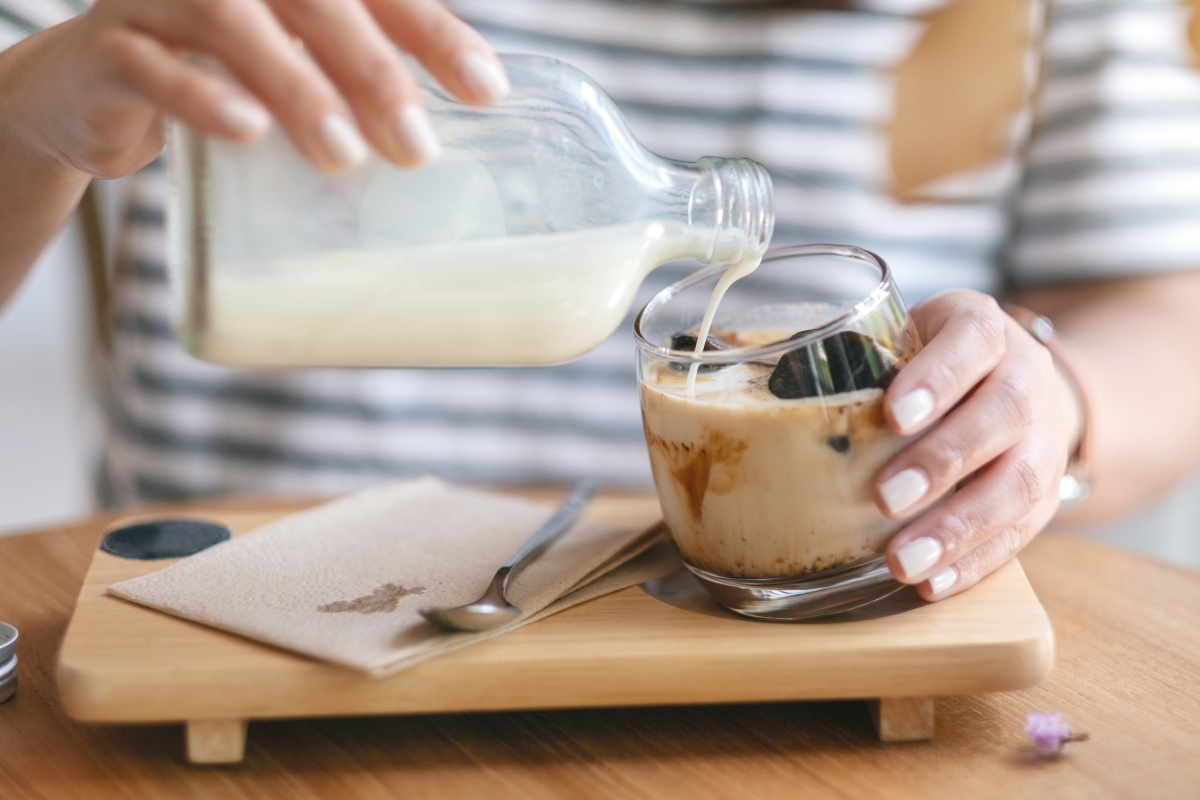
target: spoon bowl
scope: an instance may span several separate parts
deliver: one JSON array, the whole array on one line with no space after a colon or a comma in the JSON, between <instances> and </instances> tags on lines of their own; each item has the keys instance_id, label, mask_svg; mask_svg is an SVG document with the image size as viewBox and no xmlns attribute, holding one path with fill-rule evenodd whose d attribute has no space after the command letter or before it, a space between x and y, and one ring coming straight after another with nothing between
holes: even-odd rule
<instances>
[{"instance_id":1,"label":"spoon bowl","mask_svg":"<svg viewBox=\"0 0 1200 800\"><path fill-rule=\"evenodd\" d=\"M568 496L545 523L500 567L482 596L474 602L451 608L423 608L419 611L426 619L444 629L456 631L486 631L514 622L520 617L521 610L506 598L508 579L535 560L553 542L570 528L594 493L596 487L591 481L582 481L574 487Z\"/></svg>"},{"instance_id":2,"label":"spoon bowl","mask_svg":"<svg viewBox=\"0 0 1200 800\"><path fill-rule=\"evenodd\" d=\"M420 611L426 619L444 629L460 631L485 631L499 627L514 621L520 616L521 610L516 606L505 600L498 603L484 600L479 601L452 608L425 608Z\"/></svg>"}]
</instances>

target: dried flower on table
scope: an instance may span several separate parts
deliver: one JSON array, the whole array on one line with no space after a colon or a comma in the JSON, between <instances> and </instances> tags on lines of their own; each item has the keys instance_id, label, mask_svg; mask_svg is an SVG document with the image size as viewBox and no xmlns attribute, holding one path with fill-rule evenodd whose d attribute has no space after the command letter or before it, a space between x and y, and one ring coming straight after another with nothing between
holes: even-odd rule
<instances>
[{"instance_id":1,"label":"dried flower on table","mask_svg":"<svg viewBox=\"0 0 1200 800\"><path fill-rule=\"evenodd\" d=\"M1063 721L1059 713L1048 714L1035 712L1028 714L1027 721L1024 731L1036 748L1043 754L1054 756L1060 755L1064 746L1068 742L1078 742L1085 741L1089 735L1085 733L1073 733L1069 724Z\"/></svg>"}]
</instances>

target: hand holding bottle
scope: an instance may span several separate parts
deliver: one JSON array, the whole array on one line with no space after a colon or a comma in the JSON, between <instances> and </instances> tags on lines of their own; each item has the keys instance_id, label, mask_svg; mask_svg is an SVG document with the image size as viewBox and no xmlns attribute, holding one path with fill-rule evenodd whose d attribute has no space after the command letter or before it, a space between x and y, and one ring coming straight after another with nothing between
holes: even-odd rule
<instances>
[{"instance_id":1,"label":"hand holding bottle","mask_svg":"<svg viewBox=\"0 0 1200 800\"><path fill-rule=\"evenodd\" d=\"M274 119L306 158L329 172L350 169L364 159L370 146L398 165L413 166L433 156L439 147L401 49L413 55L456 97L472 103L490 103L506 94L508 83L501 65L482 38L434 0L186 0L98 0L88 13L24 42L21 47L42 47L42 58L25 61L26 73L41 97L28 108L55 159L92 175L111 177L127 173L152 159L162 146L162 116L175 117L208 134L236 141L256 141Z\"/></svg>"}]
</instances>

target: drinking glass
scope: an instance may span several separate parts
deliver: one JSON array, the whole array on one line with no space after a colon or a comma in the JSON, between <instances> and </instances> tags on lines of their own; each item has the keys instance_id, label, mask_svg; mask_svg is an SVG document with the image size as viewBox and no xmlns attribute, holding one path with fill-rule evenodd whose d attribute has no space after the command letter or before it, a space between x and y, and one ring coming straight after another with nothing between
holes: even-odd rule
<instances>
[{"instance_id":1,"label":"drinking glass","mask_svg":"<svg viewBox=\"0 0 1200 800\"><path fill-rule=\"evenodd\" d=\"M694 351L698 329L723 267L701 270L659 292L642 310L635 323L641 408L655 485L667 530L687 567L719 605L746 616L778 620L798 620L844 612L882 598L902 587L890 577L882 551L887 540L904 522L886 518L875 505L872 488L878 469L908 441L888 427L882 410L883 394L893 377L920 349L919 339L886 263L875 254L849 245L806 245L769 250L757 270L734 283L720 302L703 352Z\"/></svg>"}]
</instances>

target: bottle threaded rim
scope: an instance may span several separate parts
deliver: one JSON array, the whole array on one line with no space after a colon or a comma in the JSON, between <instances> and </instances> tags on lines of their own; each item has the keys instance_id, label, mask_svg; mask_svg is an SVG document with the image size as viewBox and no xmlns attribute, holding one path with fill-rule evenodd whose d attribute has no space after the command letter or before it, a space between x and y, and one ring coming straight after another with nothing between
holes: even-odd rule
<instances>
[{"instance_id":1,"label":"bottle threaded rim","mask_svg":"<svg viewBox=\"0 0 1200 800\"><path fill-rule=\"evenodd\" d=\"M716 214L713 243L709 257L701 260L705 263L733 264L765 252L772 238L775 223L773 183L765 167L752 159L704 157L697 162L712 175L713 190L717 197L714 205Z\"/></svg>"}]
</instances>

